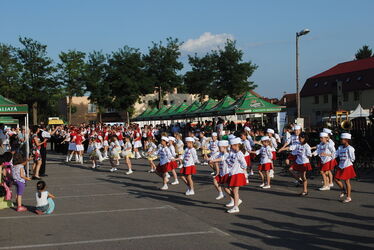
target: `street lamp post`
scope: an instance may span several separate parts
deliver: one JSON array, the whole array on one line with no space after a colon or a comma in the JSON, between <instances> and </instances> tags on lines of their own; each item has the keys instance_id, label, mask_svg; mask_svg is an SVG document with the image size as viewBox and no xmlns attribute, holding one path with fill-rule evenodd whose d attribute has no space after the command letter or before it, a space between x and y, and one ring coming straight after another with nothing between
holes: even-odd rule
<instances>
[{"instance_id":1,"label":"street lamp post","mask_svg":"<svg viewBox=\"0 0 374 250\"><path fill-rule=\"evenodd\" d=\"M310 31L309 29L305 29L301 31L296 33L296 93L297 111L297 118L300 118L301 112L300 104L300 100L299 81L299 37L305 35L309 33Z\"/></svg>"}]
</instances>

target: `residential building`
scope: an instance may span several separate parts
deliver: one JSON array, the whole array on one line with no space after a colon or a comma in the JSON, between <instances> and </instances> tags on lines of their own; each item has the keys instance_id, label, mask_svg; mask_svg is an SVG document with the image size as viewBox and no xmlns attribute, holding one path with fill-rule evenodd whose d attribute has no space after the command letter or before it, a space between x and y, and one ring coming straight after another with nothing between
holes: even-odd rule
<instances>
[{"instance_id":1,"label":"residential building","mask_svg":"<svg viewBox=\"0 0 374 250\"><path fill-rule=\"evenodd\" d=\"M275 103L275 104L286 107L285 112L286 110L286 120L289 124L290 123L294 122L297 116L296 97L296 93L292 93L288 94L285 93L277 103Z\"/></svg>"},{"instance_id":2,"label":"residential building","mask_svg":"<svg viewBox=\"0 0 374 250\"><path fill-rule=\"evenodd\" d=\"M374 58L366 58L368 59L355 60L341 63L321 73L307 79L300 93L301 99L301 115L305 120L306 127L312 127L320 124L323 117L327 117L331 115L335 115L335 112L339 110L353 111L360 103L364 109L371 109L374 105Z\"/></svg>"}]
</instances>

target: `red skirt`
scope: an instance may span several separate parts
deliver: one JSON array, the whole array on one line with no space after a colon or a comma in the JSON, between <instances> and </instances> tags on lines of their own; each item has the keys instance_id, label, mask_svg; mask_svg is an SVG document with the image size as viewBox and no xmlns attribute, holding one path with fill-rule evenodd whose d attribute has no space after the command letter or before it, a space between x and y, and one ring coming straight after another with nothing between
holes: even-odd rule
<instances>
[{"instance_id":1,"label":"red skirt","mask_svg":"<svg viewBox=\"0 0 374 250\"><path fill-rule=\"evenodd\" d=\"M251 162L251 157L252 156L248 155L244 157L248 168L249 166L250 168Z\"/></svg>"},{"instance_id":2,"label":"red skirt","mask_svg":"<svg viewBox=\"0 0 374 250\"><path fill-rule=\"evenodd\" d=\"M258 166L258 170L261 171L267 171L272 169L272 164L270 163L266 163L264 164L259 164Z\"/></svg>"},{"instance_id":3,"label":"red skirt","mask_svg":"<svg viewBox=\"0 0 374 250\"><path fill-rule=\"evenodd\" d=\"M333 167L335 166L331 166L335 163L334 162L332 162L336 160L331 160L331 161L324 163L325 164L319 163L318 165L321 169L321 171L329 171L335 168Z\"/></svg>"},{"instance_id":4,"label":"red skirt","mask_svg":"<svg viewBox=\"0 0 374 250\"><path fill-rule=\"evenodd\" d=\"M171 165L171 162L169 162L163 165L158 164L157 168L156 166L156 171L161 173L165 173L171 171L173 169Z\"/></svg>"},{"instance_id":5,"label":"red skirt","mask_svg":"<svg viewBox=\"0 0 374 250\"><path fill-rule=\"evenodd\" d=\"M287 158L287 159L291 161L295 161L297 157L296 155L289 154Z\"/></svg>"},{"instance_id":6,"label":"red skirt","mask_svg":"<svg viewBox=\"0 0 374 250\"><path fill-rule=\"evenodd\" d=\"M331 171L335 169L335 168L338 164L338 161L337 163L336 159L334 159L331 161L330 168Z\"/></svg>"},{"instance_id":7,"label":"red skirt","mask_svg":"<svg viewBox=\"0 0 374 250\"><path fill-rule=\"evenodd\" d=\"M356 174L353 165L352 165L342 169L341 168L337 168L337 170L335 174L335 177L336 179L345 180L351 179L356 177Z\"/></svg>"},{"instance_id":8,"label":"red skirt","mask_svg":"<svg viewBox=\"0 0 374 250\"><path fill-rule=\"evenodd\" d=\"M312 169L312 167L310 163L306 163L304 164L293 164L292 166L293 170L298 171L311 171Z\"/></svg>"},{"instance_id":9,"label":"red skirt","mask_svg":"<svg viewBox=\"0 0 374 250\"><path fill-rule=\"evenodd\" d=\"M177 161L171 161L170 164L172 168L173 169L174 169L178 168L178 164Z\"/></svg>"},{"instance_id":10,"label":"red skirt","mask_svg":"<svg viewBox=\"0 0 374 250\"><path fill-rule=\"evenodd\" d=\"M247 184L247 180L246 179L245 174L241 173L240 174L236 174L229 177L228 180L228 185L231 187L238 187L243 186Z\"/></svg>"},{"instance_id":11,"label":"red skirt","mask_svg":"<svg viewBox=\"0 0 374 250\"><path fill-rule=\"evenodd\" d=\"M219 184L223 184L228 183L229 175L227 174L223 176L221 176L219 175L215 177L215 179Z\"/></svg>"},{"instance_id":12,"label":"red skirt","mask_svg":"<svg viewBox=\"0 0 374 250\"><path fill-rule=\"evenodd\" d=\"M273 154L272 160L276 160L277 159L276 155L276 151L272 151L272 156Z\"/></svg>"},{"instance_id":13,"label":"red skirt","mask_svg":"<svg viewBox=\"0 0 374 250\"><path fill-rule=\"evenodd\" d=\"M186 175L191 175L196 174L196 167L197 166L194 165L190 166L184 167L180 169L180 173Z\"/></svg>"},{"instance_id":14,"label":"red skirt","mask_svg":"<svg viewBox=\"0 0 374 250\"><path fill-rule=\"evenodd\" d=\"M254 153L250 153L250 157L253 161L255 159L257 155Z\"/></svg>"}]
</instances>

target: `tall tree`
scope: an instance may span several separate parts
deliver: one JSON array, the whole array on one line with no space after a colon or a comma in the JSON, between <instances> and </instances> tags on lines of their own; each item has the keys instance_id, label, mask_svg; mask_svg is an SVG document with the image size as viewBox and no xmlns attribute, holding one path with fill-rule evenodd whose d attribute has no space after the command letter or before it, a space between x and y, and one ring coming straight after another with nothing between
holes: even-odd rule
<instances>
[{"instance_id":1,"label":"tall tree","mask_svg":"<svg viewBox=\"0 0 374 250\"><path fill-rule=\"evenodd\" d=\"M193 93L208 94L211 98L220 99L228 95L236 98L244 92L255 88L257 86L249 79L257 68L257 66L251 62L243 62L243 52L236 48L236 44L235 41L227 40L223 49L217 51L213 51L200 58L196 55L193 57L189 57L189 62L192 68L185 76L185 85L187 85L187 89Z\"/></svg>"},{"instance_id":2,"label":"tall tree","mask_svg":"<svg viewBox=\"0 0 374 250\"><path fill-rule=\"evenodd\" d=\"M355 55L356 60L357 60L373 57L374 55L372 49L367 45L365 45L357 51Z\"/></svg>"},{"instance_id":3,"label":"tall tree","mask_svg":"<svg viewBox=\"0 0 374 250\"><path fill-rule=\"evenodd\" d=\"M9 98L17 102L22 100L19 94L21 89L20 80L21 65L18 61L15 48L11 46L4 44L0 44L0 93L7 98Z\"/></svg>"},{"instance_id":4,"label":"tall tree","mask_svg":"<svg viewBox=\"0 0 374 250\"><path fill-rule=\"evenodd\" d=\"M214 83L218 77L217 70L217 59L218 57L217 52L213 51L213 52L209 53L202 57L198 57L197 54L188 57L189 64L191 65L191 70L185 73L184 78L184 85L187 93L195 94L199 94L201 101L205 95L209 95L211 93Z\"/></svg>"},{"instance_id":5,"label":"tall tree","mask_svg":"<svg viewBox=\"0 0 374 250\"><path fill-rule=\"evenodd\" d=\"M53 61L47 55L47 46L42 44L41 43L30 38L18 38L23 47L16 50L19 61L22 65L21 77L22 85L22 92L19 94L24 94L24 99L28 104L32 106L32 111L33 123L35 126L38 122L38 118L39 104L48 102L49 93L55 89L58 85L52 76L57 69L52 65Z\"/></svg>"},{"instance_id":6,"label":"tall tree","mask_svg":"<svg viewBox=\"0 0 374 250\"><path fill-rule=\"evenodd\" d=\"M72 102L73 96L80 96L84 95L85 91L85 83L84 79L85 65L85 53L80 51L72 50L67 51L69 52L60 52L59 57L61 62L58 65L59 72L58 77L62 84L65 93L69 100L68 105L68 121L71 125L72 106Z\"/></svg>"},{"instance_id":7,"label":"tall tree","mask_svg":"<svg viewBox=\"0 0 374 250\"><path fill-rule=\"evenodd\" d=\"M177 39L167 38L167 42L165 46L161 41L158 43L153 42L151 47L149 47L149 53L142 58L144 58L146 71L154 85L158 90L159 96L159 100L158 107L160 108L162 104L163 93L166 91L171 91L175 88L181 86L182 80L182 76L177 73L183 68L183 64L178 61L181 53L179 48L181 44Z\"/></svg>"},{"instance_id":8,"label":"tall tree","mask_svg":"<svg viewBox=\"0 0 374 250\"><path fill-rule=\"evenodd\" d=\"M125 47L115 52L113 52L108 61L109 66L108 69L108 79L112 93L113 103L113 107L125 111L131 111L131 108L136 102L140 96L152 92L153 88L145 71L145 64L142 58L142 54L136 49L125 46Z\"/></svg>"},{"instance_id":9,"label":"tall tree","mask_svg":"<svg viewBox=\"0 0 374 250\"><path fill-rule=\"evenodd\" d=\"M94 51L88 54L88 59L86 63L85 80L86 84L86 88L90 95L89 96L91 103L96 104L97 110L99 117L99 122L102 122L102 114L105 108L110 108L113 97L112 99L112 92L107 79L107 73L108 69L107 58L101 51Z\"/></svg>"}]
</instances>

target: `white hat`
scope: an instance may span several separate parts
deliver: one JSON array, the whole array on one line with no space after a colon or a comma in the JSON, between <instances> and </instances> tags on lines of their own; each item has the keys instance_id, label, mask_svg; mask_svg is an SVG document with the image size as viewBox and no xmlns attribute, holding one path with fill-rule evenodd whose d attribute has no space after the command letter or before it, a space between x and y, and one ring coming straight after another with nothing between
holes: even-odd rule
<instances>
[{"instance_id":1,"label":"white hat","mask_svg":"<svg viewBox=\"0 0 374 250\"><path fill-rule=\"evenodd\" d=\"M169 141L171 141L175 142L176 140L176 138L172 136L170 136L168 137Z\"/></svg>"},{"instance_id":2,"label":"white hat","mask_svg":"<svg viewBox=\"0 0 374 250\"><path fill-rule=\"evenodd\" d=\"M323 132L328 134L332 135L332 130L327 128L323 128Z\"/></svg>"},{"instance_id":3,"label":"white hat","mask_svg":"<svg viewBox=\"0 0 374 250\"><path fill-rule=\"evenodd\" d=\"M244 127L244 130L246 131L250 131L252 130L248 127Z\"/></svg>"},{"instance_id":4,"label":"white hat","mask_svg":"<svg viewBox=\"0 0 374 250\"><path fill-rule=\"evenodd\" d=\"M347 133L342 133L341 135L341 139L351 139L352 138L351 134Z\"/></svg>"},{"instance_id":5,"label":"white hat","mask_svg":"<svg viewBox=\"0 0 374 250\"><path fill-rule=\"evenodd\" d=\"M226 140L222 140L218 142L218 146L220 147L223 146L227 146L225 147L229 146L229 142Z\"/></svg>"},{"instance_id":6,"label":"white hat","mask_svg":"<svg viewBox=\"0 0 374 250\"><path fill-rule=\"evenodd\" d=\"M261 141L264 141L269 140L271 139L267 136L263 136L262 138L261 136Z\"/></svg>"},{"instance_id":7,"label":"white hat","mask_svg":"<svg viewBox=\"0 0 374 250\"><path fill-rule=\"evenodd\" d=\"M301 126L299 125L295 125L294 128L294 130L301 130Z\"/></svg>"},{"instance_id":8,"label":"white hat","mask_svg":"<svg viewBox=\"0 0 374 250\"><path fill-rule=\"evenodd\" d=\"M215 131L214 133L213 131L212 136L217 137L217 133Z\"/></svg>"},{"instance_id":9,"label":"white hat","mask_svg":"<svg viewBox=\"0 0 374 250\"><path fill-rule=\"evenodd\" d=\"M241 144L242 144L242 140L239 138L234 138L230 140L230 145Z\"/></svg>"},{"instance_id":10,"label":"white hat","mask_svg":"<svg viewBox=\"0 0 374 250\"><path fill-rule=\"evenodd\" d=\"M229 135L228 136L229 141L230 140L236 138L236 136L232 134L231 134Z\"/></svg>"},{"instance_id":11,"label":"white hat","mask_svg":"<svg viewBox=\"0 0 374 250\"><path fill-rule=\"evenodd\" d=\"M267 133L275 134L274 133L276 132L274 130L269 128L268 130L267 128Z\"/></svg>"},{"instance_id":12,"label":"white hat","mask_svg":"<svg viewBox=\"0 0 374 250\"><path fill-rule=\"evenodd\" d=\"M165 140L163 141L169 142L169 138L165 136L163 136L162 135L161 140Z\"/></svg>"},{"instance_id":13,"label":"white hat","mask_svg":"<svg viewBox=\"0 0 374 250\"><path fill-rule=\"evenodd\" d=\"M324 132L321 132L319 136L320 137L328 137L328 133Z\"/></svg>"},{"instance_id":14,"label":"white hat","mask_svg":"<svg viewBox=\"0 0 374 250\"><path fill-rule=\"evenodd\" d=\"M191 137L186 137L185 140L187 142L195 142L195 139Z\"/></svg>"}]
</instances>

